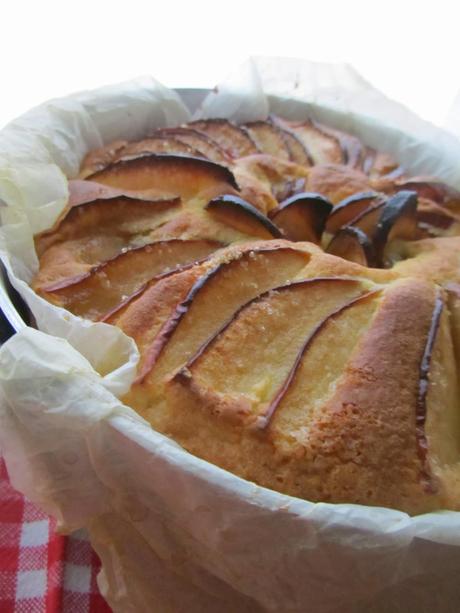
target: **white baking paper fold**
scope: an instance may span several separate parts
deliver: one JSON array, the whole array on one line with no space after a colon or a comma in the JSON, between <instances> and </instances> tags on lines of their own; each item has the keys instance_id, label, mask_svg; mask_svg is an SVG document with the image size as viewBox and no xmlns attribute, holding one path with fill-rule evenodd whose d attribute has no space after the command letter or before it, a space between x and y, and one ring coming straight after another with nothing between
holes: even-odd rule
<instances>
[{"instance_id":1,"label":"white baking paper fold","mask_svg":"<svg viewBox=\"0 0 460 613\"><path fill-rule=\"evenodd\" d=\"M85 527L104 563L99 585L114 609L121 612L257 612L267 611L331 613L432 611L457 612L460 595L460 513L438 512L412 518L399 511L354 505L315 504L285 496L247 482L186 453L178 445L152 430L149 425L117 399L130 385L138 356L133 343L119 331L105 324L86 322L41 300L26 286L38 266L31 234L51 226L68 197L65 175L74 176L85 151L116 138L138 138L154 126L178 124L189 117L175 94L153 81L146 79L73 96L44 105L9 125L0 136L0 197L5 203L0 240L2 257L13 283L28 303L42 332L26 328L0 349L0 379L2 398L0 440L13 485L58 518L63 531ZM395 154L413 172L438 175L460 190L460 142L453 136L425 122L372 88L348 67L266 58L252 59L208 97L201 110L203 116L227 116L238 119L256 119L271 111L298 119L305 112L360 135L366 143Z\"/></svg>"},{"instance_id":2,"label":"white baking paper fold","mask_svg":"<svg viewBox=\"0 0 460 613\"><path fill-rule=\"evenodd\" d=\"M448 112L445 120L444 125L446 129L454 134L460 139L460 89L455 97L453 102Z\"/></svg>"}]
</instances>

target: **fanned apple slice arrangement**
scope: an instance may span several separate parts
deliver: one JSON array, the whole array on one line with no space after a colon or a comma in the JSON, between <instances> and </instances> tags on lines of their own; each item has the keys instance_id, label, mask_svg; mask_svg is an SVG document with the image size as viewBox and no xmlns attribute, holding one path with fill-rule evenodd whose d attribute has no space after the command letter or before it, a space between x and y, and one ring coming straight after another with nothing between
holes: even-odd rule
<instances>
[{"instance_id":1,"label":"fanned apple slice arrangement","mask_svg":"<svg viewBox=\"0 0 460 613\"><path fill-rule=\"evenodd\" d=\"M224 196L219 200L205 204L206 211L247 236L264 238L281 236L292 241L312 241L347 259L354 259L369 266L388 266L393 262L385 253L386 243L398 239L411 240L448 234L455 235L460 232L459 217L460 193L431 178L408 177L392 158L363 145L358 138L309 120L301 122L290 122L274 116L265 121L257 121L239 126L223 119L201 120L177 128L161 129L142 141L131 143L119 141L88 155L83 164L81 176L108 185L136 190L145 190L157 185L158 172L162 173L160 157L169 157L169 177L172 182L162 181L163 188L177 189L179 156L187 159L191 170L200 158L208 161L210 175L212 162L226 168L229 174L221 177L231 189L216 186L215 195ZM397 195L400 191L414 193L415 197L407 194L405 204ZM348 230L341 232L349 226L359 229L367 236ZM193 190L202 191L197 178ZM187 164L184 159L182 173Z\"/></svg>"},{"instance_id":2,"label":"fanned apple slice arrangement","mask_svg":"<svg viewBox=\"0 0 460 613\"><path fill-rule=\"evenodd\" d=\"M460 433L456 363L460 356L460 267L457 237L460 233L460 193L430 177L408 177L391 157L365 146L358 138L308 119L299 123L273 117L238 126L224 119L201 120L177 127L159 129L138 142L117 141L86 155L79 179L69 181L69 204L54 227L34 238L41 265L32 285L39 295L79 316L116 325L136 341L140 354L137 378L125 400L155 426L195 454L262 485L311 500L387 505L415 513L436 508L460 508Z\"/></svg>"},{"instance_id":3,"label":"fanned apple slice arrangement","mask_svg":"<svg viewBox=\"0 0 460 613\"><path fill-rule=\"evenodd\" d=\"M356 266L324 254L301 243L273 240L226 248L198 266L195 277L186 271L132 301L116 324L138 341L142 355L138 378L124 400L157 428L197 455L243 477L285 493L314 500L394 506L414 514L436 508L459 508L460 500L455 484L459 468L458 437L439 438L440 431L458 434L458 390L448 318L441 292L430 282L414 278L390 279L390 271L379 271L383 284L356 275ZM161 294L175 297L166 307ZM432 377L444 384L431 386Z\"/></svg>"}]
</instances>

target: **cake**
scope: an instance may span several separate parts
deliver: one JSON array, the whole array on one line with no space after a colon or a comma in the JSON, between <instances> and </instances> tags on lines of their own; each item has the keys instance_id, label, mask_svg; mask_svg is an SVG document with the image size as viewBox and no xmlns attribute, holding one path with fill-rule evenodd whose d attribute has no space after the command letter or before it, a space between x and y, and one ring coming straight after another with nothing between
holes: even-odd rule
<instances>
[{"instance_id":1,"label":"cake","mask_svg":"<svg viewBox=\"0 0 460 613\"><path fill-rule=\"evenodd\" d=\"M138 142L116 141L85 156L79 179L69 180L69 205L53 227L34 238L40 266L32 284L39 296L79 316L117 326L136 341L140 354L136 380L124 400L160 431L192 453L257 484L311 501L343 502L394 507L414 515L436 509L460 509L460 420L458 378L460 345L460 193L433 177L410 177L390 155L366 147L358 138L308 119L298 123L273 117L239 126L223 119L208 119L157 131Z\"/></svg>"}]
</instances>

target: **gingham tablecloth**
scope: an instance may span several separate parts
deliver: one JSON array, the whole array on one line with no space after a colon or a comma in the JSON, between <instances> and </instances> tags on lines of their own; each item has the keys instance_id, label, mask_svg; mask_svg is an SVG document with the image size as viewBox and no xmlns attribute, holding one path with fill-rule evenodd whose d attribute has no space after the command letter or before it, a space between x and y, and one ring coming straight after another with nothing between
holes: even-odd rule
<instances>
[{"instance_id":1,"label":"gingham tablecloth","mask_svg":"<svg viewBox=\"0 0 460 613\"><path fill-rule=\"evenodd\" d=\"M0 458L0 613L110 613L110 609L98 591L96 577L100 563L83 532L77 532L70 536L62 536L55 533L56 522L17 492L10 485L4 461Z\"/></svg>"}]
</instances>

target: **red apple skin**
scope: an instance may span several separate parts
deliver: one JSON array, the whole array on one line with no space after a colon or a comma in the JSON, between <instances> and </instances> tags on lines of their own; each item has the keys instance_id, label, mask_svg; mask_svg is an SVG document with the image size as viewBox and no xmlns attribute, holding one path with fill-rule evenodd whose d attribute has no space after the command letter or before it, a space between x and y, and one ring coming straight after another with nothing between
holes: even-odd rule
<instances>
[{"instance_id":1,"label":"red apple skin","mask_svg":"<svg viewBox=\"0 0 460 613\"><path fill-rule=\"evenodd\" d=\"M366 233L359 228L352 226L347 226L340 229L338 233L334 236L327 247L326 252L331 254L354 262L364 266L375 267L377 263L373 243L369 238ZM347 254L351 255L351 249L355 250L359 257L349 258Z\"/></svg>"},{"instance_id":2,"label":"red apple skin","mask_svg":"<svg viewBox=\"0 0 460 613\"><path fill-rule=\"evenodd\" d=\"M240 190L234 175L228 167L203 158L179 154L159 153L146 153L130 156L122 156L116 163L112 163L101 171L97 172L89 177L90 180L97 181L99 175L104 175L112 170L120 169L125 165L134 165L155 164L164 165L166 169L169 164L179 166L200 168L204 170L208 169L212 173L235 189Z\"/></svg>"},{"instance_id":3,"label":"red apple skin","mask_svg":"<svg viewBox=\"0 0 460 613\"><path fill-rule=\"evenodd\" d=\"M334 233L344 226L352 224L352 220L356 218L358 214L362 213L371 205L376 203L382 199L382 196L376 192L370 191L356 193L344 199L335 206L330 214L326 224L326 230L329 232Z\"/></svg>"},{"instance_id":4,"label":"red apple skin","mask_svg":"<svg viewBox=\"0 0 460 613\"><path fill-rule=\"evenodd\" d=\"M307 192L301 192L290 197L281 202L279 206L269 212L270 219L282 229L287 239L297 241L308 241L319 244L325 227L326 221L333 207L332 203L326 198L320 194Z\"/></svg>"},{"instance_id":5,"label":"red apple skin","mask_svg":"<svg viewBox=\"0 0 460 613\"><path fill-rule=\"evenodd\" d=\"M248 202L237 196L231 194L227 195L218 196L207 203L205 209L211 212L225 211L225 209L233 210L240 213L259 224L275 238L282 238L283 235L279 228L256 208Z\"/></svg>"},{"instance_id":6,"label":"red apple skin","mask_svg":"<svg viewBox=\"0 0 460 613\"><path fill-rule=\"evenodd\" d=\"M427 412L427 396L429 385L429 376L434 346L437 335L444 306L444 302L440 290L438 290L436 296L432 317L431 324L428 334L424 352L420 365L419 376L419 384L416 409L416 435L418 455L420 459L422 466L420 473L420 479L427 493L435 493L436 490L427 461L428 442L426 436L425 428Z\"/></svg>"},{"instance_id":7,"label":"red apple skin","mask_svg":"<svg viewBox=\"0 0 460 613\"><path fill-rule=\"evenodd\" d=\"M414 177L410 178L404 178L396 181L395 187L396 191L405 190L415 191L419 196L433 201L440 205L453 210L460 210L460 192L454 188L442 182L429 177Z\"/></svg>"},{"instance_id":8,"label":"red apple skin","mask_svg":"<svg viewBox=\"0 0 460 613\"><path fill-rule=\"evenodd\" d=\"M201 156L225 166L230 165L232 161L231 159L217 142L213 141L209 136L202 132L198 132L189 126L171 128L162 128L155 131L154 135L163 136L171 136L182 142L191 146L198 150Z\"/></svg>"},{"instance_id":9,"label":"red apple skin","mask_svg":"<svg viewBox=\"0 0 460 613\"><path fill-rule=\"evenodd\" d=\"M383 265L383 255L385 247L390 238L394 239L398 238L408 240L414 239L417 231L417 212L418 196L416 192L412 191L401 191L389 198L383 207L380 217L373 235L373 241L378 265ZM399 229L396 227L399 223Z\"/></svg>"},{"instance_id":10,"label":"red apple skin","mask_svg":"<svg viewBox=\"0 0 460 613\"><path fill-rule=\"evenodd\" d=\"M94 274L102 270L107 266L131 254L144 251L150 249L154 246L167 245L173 243L186 243L191 242L207 244L216 250L226 245L218 241L203 239L192 240L192 241L180 239L165 239L152 243L148 243L138 247L134 247L121 252L109 259L94 266L86 272L80 275L64 279L55 283L48 285L42 287L42 291L49 292L55 292L77 284ZM183 268L187 268L200 262L200 259L189 264L184 264L166 273L161 273L158 278L163 277L176 272Z\"/></svg>"},{"instance_id":11,"label":"red apple skin","mask_svg":"<svg viewBox=\"0 0 460 613\"><path fill-rule=\"evenodd\" d=\"M221 147L230 158L234 159L248 155L259 153L259 151L251 136L244 130L229 120L221 118L208 119L192 121L187 124L191 128L207 135Z\"/></svg>"},{"instance_id":12,"label":"red apple skin","mask_svg":"<svg viewBox=\"0 0 460 613\"><path fill-rule=\"evenodd\" d=\"M352 226L361 230L371 238L373 238L386 201L377 200L375 204L372 204L366 209L353 218L345 227Z\"/></svg>"},{"instance_id":13,"label":"red apple skin","mask_svg":"<svg viewBox=\"0 0 460 613\"><path fill-rule=\"evenodd\" d=\"M142 192L137 192L130 190L125 190L98 183L94 181L86 180L76 179L68 181L69 195L69 207L78 206L99 200L108 200L123 196L129 198L145 200L157 200L155 199L168 200L178 198L177 194L158 194L157 198L152 190L144 195Z\"/></svg>"}]
</instances>

